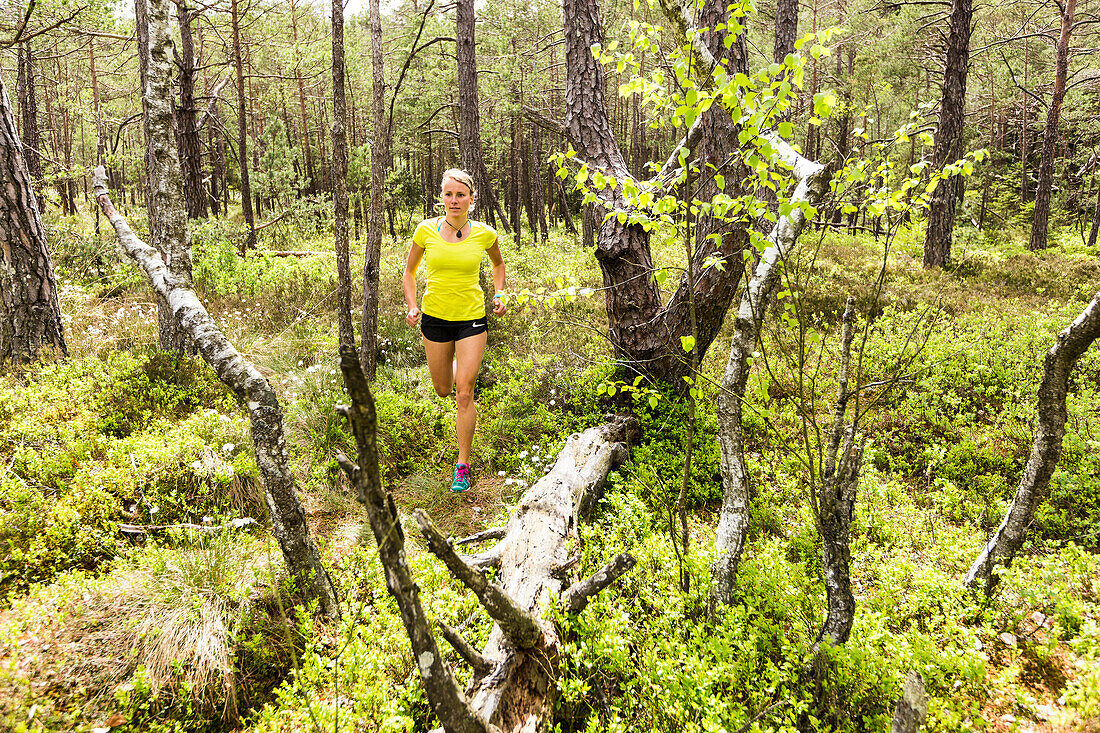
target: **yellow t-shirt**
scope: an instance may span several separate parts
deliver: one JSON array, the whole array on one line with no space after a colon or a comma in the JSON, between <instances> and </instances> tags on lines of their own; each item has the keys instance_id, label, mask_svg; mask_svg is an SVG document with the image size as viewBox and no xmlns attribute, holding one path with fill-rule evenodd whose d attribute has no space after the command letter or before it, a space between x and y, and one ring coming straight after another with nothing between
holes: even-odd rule
<instances>
[{"instance_id":1,"label":"yellow t-shirt","mask_svg":"<svg viewBox=\"0 0 1100 733\"><path fill-rule=\"evenodd\" d=\"M485 316L484 293L479 284L479 266L485 252L497 242L497 232L486 224L471 220L471 234L455 243L446 242L439 234L438 227L443 224L443 217L423 220L414 232L413 243L425 250L421 263L425 269L426 288L421 303L422 312L437 318L454 321L478 319Z\"/></svg>"}]
</instances>

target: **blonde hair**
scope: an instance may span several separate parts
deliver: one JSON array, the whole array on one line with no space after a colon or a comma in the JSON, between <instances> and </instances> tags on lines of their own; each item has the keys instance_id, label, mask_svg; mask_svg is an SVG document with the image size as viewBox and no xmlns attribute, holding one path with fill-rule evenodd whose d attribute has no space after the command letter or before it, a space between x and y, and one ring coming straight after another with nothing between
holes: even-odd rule
<instances>
[{"instance_id":1,"label":"blonde hair","mask_svg":"<svg viewBox=\"0 0 1100 733\"><path fill-rule=\"evenodd\" d=\"M452 168L445 171L441 176L440 191L448 178L466 186L469 190L471 195L471 203L476 205L477 195L472 176L465 170L457 168Z\"/></svg>"}]
</instances>

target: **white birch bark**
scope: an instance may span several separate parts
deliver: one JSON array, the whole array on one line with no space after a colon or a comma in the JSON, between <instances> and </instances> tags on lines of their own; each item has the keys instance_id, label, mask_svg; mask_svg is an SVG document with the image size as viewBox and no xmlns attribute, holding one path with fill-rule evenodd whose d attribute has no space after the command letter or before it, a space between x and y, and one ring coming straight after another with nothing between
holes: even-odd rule
<instances>
[{"instance_id":1,"label":"white birch bark","mask_svg":"<svg viewBox=\"0 0 1100 733\"><path fill-rule=\"evenodd\" d=\"M723 503L717 528L715 559L711 568L711 609L731 603L738 564L748 532L750 478L745 464L742 425L742 402L750 369L749 360L757 342L765 311L779 284L781 264L793 248L805 223L805 214L797 205L788 216L781 216L767 239L772 244L764 252L749 283L743 292L737 313L729 357L722 377L718 405L719 441L724 489ZM768 135L779 159L791 166L798 183L789 200L795 204L805 203L816 204L824 194L828 180L824 165L806 159L776 135Z\"/></svg>"},{"instance_id":2,"label":"white birch bark","mask_svg":"<svg viewBox=\"0 0 1100 733\"><path fill-rule=\"evenodd\" d=\"M281 408L273 389L257 368L243 357L227 339L191 288L172 273L157 250L137 237L110 201L104 168L99 165L93 175L94 193L101 209L117 233L119 253L137 265L169 311L179 329L186 333L204 359L214 370L222 381L247 403L255 452L275 535L280 545L289 570L307 595L318 599L322 613L334 618L339 616L336 594L316 546L311 538L288 461Z\"/></svg>"},{"instance_id":3,"label":"white birch bark","mask_svg":"<svg viewBox=\"0 0 1100 733\"><path fill-rule=\"evenodd\" d=\"M1043 374L1038 391L1038 424L1031 454L1023 472L1017 491L1004 519L965 577L964 585L969 588L979 587L988 596L998 581L993 569L997 566L1007 566L1022 546L1038 505L1046 496L1050 481L1061 454L1067 416L1066 401L1069 378L1076 362L1100 334L1100 291L1078 317L1059 334L1054 345L1045 355Z\"/></svg>"}]
</instances>

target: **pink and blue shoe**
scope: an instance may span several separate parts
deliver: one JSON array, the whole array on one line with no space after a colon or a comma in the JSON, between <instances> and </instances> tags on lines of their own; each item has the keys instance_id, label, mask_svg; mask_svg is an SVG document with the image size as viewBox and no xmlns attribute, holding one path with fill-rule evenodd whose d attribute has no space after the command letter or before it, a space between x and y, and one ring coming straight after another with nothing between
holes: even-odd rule
<instances>
[{"instance_id":1,"label":"pink and blue shoe","mask_svg":"<svg viewBox=\"0 0 1100 733\"><path fill-rule=\"evenodd\" d=\"M471 473L469 465L465 463L459 463L455 465L454 478L450 488L451 492L457 493L466 492L470 487L471 483Z\"/></svg>"}]
</instances>

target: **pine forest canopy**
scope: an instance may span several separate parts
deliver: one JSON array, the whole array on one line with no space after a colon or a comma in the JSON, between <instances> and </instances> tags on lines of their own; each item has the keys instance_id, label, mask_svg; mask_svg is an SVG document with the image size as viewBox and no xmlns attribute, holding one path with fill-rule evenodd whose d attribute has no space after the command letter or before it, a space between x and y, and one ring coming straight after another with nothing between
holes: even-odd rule
<instances>
[{"instance_id":1,"label":"pine forest canopy","mask_svg":"<svg viewBox=\"0 0 1100 733\"><path fill-rule=\"evenodd\" d=\"M240 169L236 154L239 111L233 66L240 51L248 161L255 171L251 203L261 221L274 218L303 196L324 196L331 188L329 128L333 117L327 7L308 2L240 4L239 49L234 49L229 3L187 7L192 91L180 109L192 108L196 121L193 187L205 191L197 211L217 212L239 197ZM144 167L139 124L140 101L132 12L125 4L35 2L24 23L26 5L11 3L4 19L4 72L14 90L17 77L31 80L18 97L34 104L37 124L26 144L39 152L43 180L52 190L45 205L68 213L96 161L106 162L113 190L137 201ZM934 132L942 73L945 11L919 4L805 3L798 17L799 34L840 26L829 55L808 62L807 92L792 116L794 139L810 157L826 160L864 150L870 141L887 138L916 112L926 132ZM558 219L578 202L550 180L545 158L569 145L561 135L534 124L532 110L552 121L562 121L565 83L560 6L550 2L488 2L477 8L477 56L483 154L492 184L511 221L517 210L537 222L533 198ZM1054 54L1060 17L1052 5L981 6L974 10L962 150L986 147L993 155L964 196L964 214L981 225L1009 214L1032 199L1040 166L1043 132L1054 79ZM458 126L453 11L445 6L407 3L386 7L383 22L385 78L393 164L387 195L390 216L417 201L428 210L440 171L458 162ZM1090 71L1090 25L1085 14L1071 36L1066 109L1053 155L1068 173L1055 190L1057 208L1071 218L1090 221L1097 132L1091 114L1096 83ZM365 210L372 126L369 27L361 9L347 23L349 186L354 214ZM624 74L608 74L608 113L633 175L645 177L645 164L664 160L681 134L637 97L616 94ZM629 22L667 24L659 8L605 2L600 9L609 45L627 44ZM770 59L776 9L764 2L748 21L749 68ZM807 100L822 90L834 90L840 103L830 123L810 125ZM636 54L642 73L663 63L662 48ZM904 164L930 159L931 151L915 137ZM16 104L21 122L29 112Z\"/></svg>"}]
</instances>

